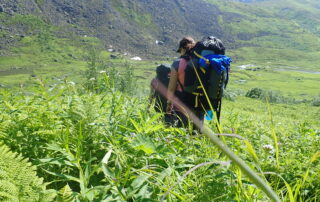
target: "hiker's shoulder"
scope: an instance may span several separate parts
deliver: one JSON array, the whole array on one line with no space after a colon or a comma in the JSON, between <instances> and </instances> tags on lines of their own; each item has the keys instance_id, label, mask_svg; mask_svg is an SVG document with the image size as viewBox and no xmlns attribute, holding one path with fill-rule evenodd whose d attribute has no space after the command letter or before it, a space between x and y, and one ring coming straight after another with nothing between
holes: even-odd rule
<instances>
[{"instance_id":1,"label":"hiker's shoulder","mask_svg":"<svg viewBox=\"0 0 320 202\"><path fill-rule=\"evenodd\" d=\"M177 69L179 67L180 59L182 58L178 57L180 58L176 58L173 62L171 66L171 68Z\"/></svg>"},{"instance_id":2,"label":"hiker's shoulder","mask_svg":"<svg viewBox=\"0 0 320 202\"><path fill-rule=\"evenodd\" d=\"M190 56L180 56L180 57L175 59L172 64L171 67L176 68L178 68L180 63L182 62L186 62L185 63L189 61L190 60Z\"/></svg>"}]
</instances>

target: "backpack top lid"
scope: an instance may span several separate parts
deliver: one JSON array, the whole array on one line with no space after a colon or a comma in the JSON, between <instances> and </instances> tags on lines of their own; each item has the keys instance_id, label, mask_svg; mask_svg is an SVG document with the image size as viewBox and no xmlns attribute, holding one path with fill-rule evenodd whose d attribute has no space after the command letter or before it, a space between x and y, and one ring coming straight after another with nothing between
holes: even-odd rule
<instances>
[{"instance_id":1,"label":"backpack top lid","mask_svg":"<svg viewBox=\"0 0 320 202\"><path fill-rule=\"evenodd\" d=\"M195 46L192 51L192 52L196 52L199 54L204 50L208 50L212 51L216 54L220 55L224 55L225 53L225 48L221 40L213 36L209 36L207 37L206 37L199 42L197 42Z\"/></svg>"},{"instance_id":2,"label":"backpack top lid","mask_svg":"<svg viewBox=\"0 0 320 202\"><path fill-rule=\"evenodd\" d=\"M226 70L226 68L229 68L231 62L232 62L231 58L228 57L224 55L225 53L225 48L221 40L213 36L209 36L204 38L203 37L202 41L198 42L193 49L192 52L195 57L200 54L203 58L199 58L199 65L204 68L212 67L219 73L222 71ZM208 63L209 60L209 65Z\"/></svg>"}]
</instances>

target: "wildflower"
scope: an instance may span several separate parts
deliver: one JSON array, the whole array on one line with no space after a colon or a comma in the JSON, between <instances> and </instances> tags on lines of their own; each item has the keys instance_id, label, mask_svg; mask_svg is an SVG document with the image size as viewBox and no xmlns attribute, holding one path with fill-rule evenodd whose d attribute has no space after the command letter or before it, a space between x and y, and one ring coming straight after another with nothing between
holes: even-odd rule
<instances>
[{"instance_id":1,"label":"wildflower","mask_svg":"<svg viewBox=\"0 0 320 202\"><path fill-rule=\"evenodd\" d=\"M274 147L272 145L268 144L266 145L261 146L264 148L262 149L264 149L270 153L274 153Z\"/></svg>"},{"instance_id":2,"label":"wildflower","mask_svg":"<svg viewBox=\"0 0 320 202\"><path fill-rule=\"evenodd\" d=\"M68 84L73 85L75 85L75 82L71 81L69 82L68 83Z\"/></svg>"},{"instance_id":3,"label":"wildflower","mask_svg":"<svg viewBox=\"0 0 320 202\"><path fill-rule=\"evenodd\" d=\"M90 126L98 125L96 123L88 123L89 127Z\"/></svg>"},{"instance_id":4,"label":"wildflower","mask_svg":"<svg viewBox=\"0 0 320 202\"><path fill-rule=\"evenodd\" d=\"M102 74L107 72L106 71L101 71L98 73Z\"/></svg>"},{"instance_id":5,"label":"wildflower","mask_svg":"<svg viewBox=\"0 0 320 202\"><path fill-rule=\"evenodd\" d=\"M92 81L97 80L95 78L91 78L88 80Z\"/></svg>"}]
</instances>

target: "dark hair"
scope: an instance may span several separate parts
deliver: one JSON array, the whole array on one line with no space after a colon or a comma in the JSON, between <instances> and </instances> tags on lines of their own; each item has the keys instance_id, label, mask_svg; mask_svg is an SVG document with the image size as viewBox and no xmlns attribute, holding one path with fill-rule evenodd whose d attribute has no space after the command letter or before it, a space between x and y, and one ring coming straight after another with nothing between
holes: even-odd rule
<instances>
[{"instance_id":1,"label":"dark hair","mask_svg":"<svg viewBox=\"0 0 320 202\"><path fill-rule=\"evenodd\" d=\"M186 36L188 37L184 37L180 40L179 45L179 47L177 51L178 52L180 52L182 48L186 49L186 47L188 44L195 43L195 41L192 37Z\"/></svg>"}]
</instances>

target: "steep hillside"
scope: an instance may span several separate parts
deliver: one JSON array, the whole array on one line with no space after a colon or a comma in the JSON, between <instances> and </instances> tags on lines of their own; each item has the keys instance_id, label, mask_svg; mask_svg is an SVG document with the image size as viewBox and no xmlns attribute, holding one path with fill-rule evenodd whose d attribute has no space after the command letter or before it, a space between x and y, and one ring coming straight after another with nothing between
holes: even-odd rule
<instances>
[{"instance_id":1,"label":"steep hillside","mask_svg":"<svg viewBox=\"0 0 320 202\"><path fill-rule=\"evenodd\" d=\"M106 47L112 46L123 52L127 51L132 52L139 52L140 54L171 55L173 48L176 48L177 41L183 36L187 34L192 35L198 38L205 35L215 35L220 37L224 36L216 18L212 13L219 13L218 9L214 6L199 0L194 1L195 7L186 0L174 1L169 0L163 1L151 1L141 0L137 1L121 0L122 1L114 0L104 1L100 0L90 1L79 1L75 0L65 1L61 0L45 1L40 1L30 0L26 1L18 0L6 0L2 8L5 13L13 16L19 14L30 14L41 17L47 23L62 28L64 32L68 32L72 31L78 35L84 35L97 37L105 42ZM156 41L160 41L163 46L157 44ZM209 20L205 23L202 23L205 18ZM2 28L7 30L7 27Z\"/></svg>"},{"instance_id":2,"label":"steep hillside","mask_svg":"<svg viewBox=\"0 0 320 202\"><path fill-rule=\"evenodd\" d=\"M314 61L319 61L320 41L319 22L320 16L319 8L309 1L304 3L298 0L286 0L276 1L272 0L246 3L232 2L216 0L210 0L210 2L216 5L223 14L218 17L219 23L224 31L235 38L235 43L241 47L234 51L236 58L245 59L252 62L271 63L275 64L279 63L286 64L293 66L299 66L313 68L320 68L314 66Z\"/></svg>"},{"instance_id":3,"label":"steep hillside","mask_svg":"<svg viewBox=\"0 0 320 202\"><path fill-rule=\"evenodd\" d=\"M29 41L32 45L35 37L41 35L43 43L50 37L58 43L64 41L60 46L66 44L77 49L81 44L83 38L97 38L97 42L102 48L107 49L111 47L117 51L123 53L127 52L133 55L141 55L147 58L158 58L158 56L174 56L178 40L185 35L190 35L198 39L208 35L215 35L223 40L235 62L244 63L254 63L263 64L297 66L313 69L320 68L314 64L320 62L320 17L319 6L315 1L289 0L232 0L228 1L222 0L192 0L165 0L161 1L139 0L134 1L126 0L95 0L89 1L81 0L3 0L0 6L0 43L1 49L0 54L4 56L19 54L21 50L11 48L21 46L26 38L30 37Z\"/></svg>"}]
</instances>

